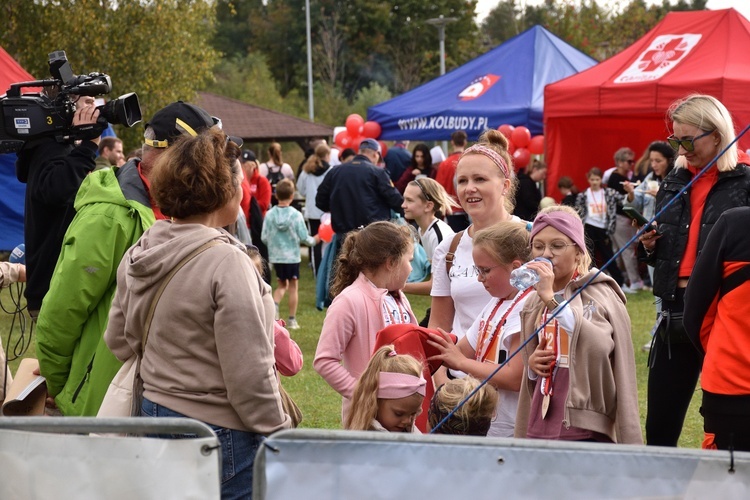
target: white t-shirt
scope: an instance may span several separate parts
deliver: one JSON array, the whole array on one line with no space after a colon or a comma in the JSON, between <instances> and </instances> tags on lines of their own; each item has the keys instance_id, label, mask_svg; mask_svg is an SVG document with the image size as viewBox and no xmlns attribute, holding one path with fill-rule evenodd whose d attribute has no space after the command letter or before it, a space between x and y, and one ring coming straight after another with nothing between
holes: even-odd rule
<instances>
[{"instance_id":1,"label":"white t-shirt","mask_svg":"<svg viewBox=\"0 0 750 500\"><path fill-rule=\"evenodd\" d=\"M520 335L521 326L520 314L529 295L520 299L515 305L513 300L504 300L490 319L492 311L501 299L494 298L486 305L481 314L466 332L467 340L476 352L480 332L488 328L488 337L482 350L489 349L490 354L485 358L485 362L499 364L501 350L505 351L503 359L507 359L510 354L510 347L513 335ZM519 396L519 392L497 389L499 396L495 419L492 421L488 436L499 437L513 437ZM489 346L486 345L492 332L511 306L513 305L512 309L505 320L505 324L498 333L496 339L491 342Z\"/></svg>"},{"instance_id":2,"label":"white t-shirt","mask_svg":"<svg viewBox=\"0 0 750 500\"><path fill-rule=\"evenodd\" d=\"M295 180L295 174L292 168L288 163L284 163L281 167L281 172L285 179L289 179L293 181ZM269 168L269 163L263 163L259 165L259 174L264 177L268 178ZM271 163L274 167L274 171L276 171L275 164Z\"/></svg>"},{"instance_id":3,"label":"white t-shirt","mask_svg":"<svg viewBox=\"0 0 750 500\"><path fill-rule=\"evenodd\" d=\"M449 225L443 221L435 218L423 234L420 228L419 233L420 241L426 253L429 260L432 261L434 253L438 245L443 241L447 239L452 240L452 238L455 233Z\"/></svg>"},{"instance_id":4,"label":"white t-shirt","mask_svg":"<svg viewBox=\"0 0 750 500\"><path fill-rule=\"evenodd\" d=\"M433 281L431 296L436 297L449 297L453 299L455 312L452 328L452 332L460 339L479 315L485 306L492 298L481 283L477 279L477 273L474 267L472 252L472 239L469 235L468 231L464 231L455 253L454 261L450 270L450 278L446 272L445 257L449 250L453 238L446 238L438 245L433 255Z\"/></svg>"},{"instance_id":5,"label":"white t-shirt","mask_svg":"<svg viewBox=\"0 0 750 500\"><path fill-rule=\"evenodd\" d=\"M586 191L587 214L584 223L596 227L603 229L607 229L607 206L604 188L594 192L589 187Z\"/></svg>"}]
</instances>

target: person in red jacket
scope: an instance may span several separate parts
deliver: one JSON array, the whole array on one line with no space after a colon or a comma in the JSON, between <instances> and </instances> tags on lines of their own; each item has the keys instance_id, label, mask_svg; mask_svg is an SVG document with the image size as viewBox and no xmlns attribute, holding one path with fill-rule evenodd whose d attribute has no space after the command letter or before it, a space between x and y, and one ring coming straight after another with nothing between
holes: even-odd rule
<instances>
[{"instance_id":1,"label":"person in red jacket","mask_svg":"<svg viewBox=\"0 0 750 500\"><path fill-rule=\"evenodd\" d=\"M259 174L258 163L254 152L250 149L242 151L242 165L245 176L243 182L243 197L241 202L241 206L248 222L248 226L250 226L250 221L249 210L251 197L255 197L260 207L262 214L264 217L271 203L271 197L272 191L269 180Z\"/></svg>"}]
</instances>

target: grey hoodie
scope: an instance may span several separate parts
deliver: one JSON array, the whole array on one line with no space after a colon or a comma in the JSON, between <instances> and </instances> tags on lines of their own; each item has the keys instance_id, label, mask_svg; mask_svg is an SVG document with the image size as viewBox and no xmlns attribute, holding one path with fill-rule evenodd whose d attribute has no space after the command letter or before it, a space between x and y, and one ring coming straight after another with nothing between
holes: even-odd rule
<instances>
[{"instance_id":1,"label":"grey hoodie","mask_svg":"<svg viewBox=\"0 0 750 500\"><path fill-rule=\"evenodd\" d=\"M274 368L273 327L274 309L269 287L261 279L249 258L238 246L239 242L224 231L197 224L180 224L158 220L126 254L118 269L116 294L111 309L105 341L114 354L122 361L139 352L146 316L159 286L167 274L188 254L208 241L215 240L224 243L205 250L176 273L165 289L155 310L141 367L145 398L190 417L218 426L267 434L290 426L290 418L283 412Z\"/></svg>"}]
</instances>

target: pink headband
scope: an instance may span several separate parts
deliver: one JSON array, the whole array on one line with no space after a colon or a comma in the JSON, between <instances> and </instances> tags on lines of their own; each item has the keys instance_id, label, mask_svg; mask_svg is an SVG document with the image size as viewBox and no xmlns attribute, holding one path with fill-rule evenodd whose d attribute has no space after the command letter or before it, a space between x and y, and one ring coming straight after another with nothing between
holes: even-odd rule
<instances>
[{"instance_id":1,"label":"pink headband","mask_svg":"<svg viewBox=\"0 0 750 500\"><path fill-rule=\"evenodd\" d=\"M531 234L531 241L545 227L550 226L567 236L577 245L582 252L586 251L583 223L578 217L569 213L561 211L554 211L537 215L533 223Z\"/></svg>"},{"instance_id":2,"label":"pink headband","mask_svg":"<svg viewBox=\"0 0 750 500\"><path fill-rule=\"evenodd\" d=\"M492 149L482 144L475 144L467 149L463 152L459 161L468 154L475 153L480 154L490 159L502 172L506 178L510 179L511 177L510 171L506 162L501 155Z\"/></svg>"},{"instance_id":3,"label":"pink headband","mask_svg":"<svg viewBox=\"0 0 750 500\"><path fill-rule=\"evenodd\" d=\"M418 377L411 375L401 373L389 372L379 372L379 387L377 397L380 399L399 399L410 396L417 392L424 397L426 391L426 381L422 376Z\"/></svg>"}]
</instances>

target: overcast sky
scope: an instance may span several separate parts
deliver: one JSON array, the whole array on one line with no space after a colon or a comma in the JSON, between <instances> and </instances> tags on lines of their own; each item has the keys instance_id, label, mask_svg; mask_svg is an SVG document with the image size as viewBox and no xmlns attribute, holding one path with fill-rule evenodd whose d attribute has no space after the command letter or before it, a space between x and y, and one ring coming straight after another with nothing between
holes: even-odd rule
<instances>
[{"instance_id":1,"label":"overcast sky","mask_svg":"<svg viewBox=\"0 0 750 500\"><path fill-rule=\"evenodd\" d=\"M747 18L750 19L750 0L708 0L706 7L713 10L730 8L734 8ZM476 12L478 21L483 20L488 14L499 2L499 0L478 0ZM537 5L543 3L543 0L517 0L516 5ZM598 4L611 4L617 2L610 0L598 0ZM661 0L646 0L650 4L656 3L661 4ZM623 0L618 3L627 3L627 0Z\"/></svg>"}]
</instances>

